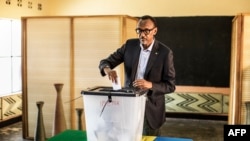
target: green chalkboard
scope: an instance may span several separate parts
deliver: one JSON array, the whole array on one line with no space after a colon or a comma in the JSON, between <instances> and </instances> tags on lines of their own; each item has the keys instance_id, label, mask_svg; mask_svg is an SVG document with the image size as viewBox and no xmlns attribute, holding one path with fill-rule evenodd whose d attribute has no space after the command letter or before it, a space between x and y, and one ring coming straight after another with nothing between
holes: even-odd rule
<instances>
[{"instance_id":1,"label":"green chalkboard","mask_svg":"<svg viewBox=\"0 0 250 141\"><path fill-rule=\"evenodd\" d=\"M233 16L195 16L193 17L156 17L157 22L158 26L158 33L156 36L156 38L167 45L172 49L174 53L174 57L176 72L176 85L199 86L226 87L229 87L230 75L230 64L231 48L231 44L232 22Z\"/></svg>"}]
</instances>

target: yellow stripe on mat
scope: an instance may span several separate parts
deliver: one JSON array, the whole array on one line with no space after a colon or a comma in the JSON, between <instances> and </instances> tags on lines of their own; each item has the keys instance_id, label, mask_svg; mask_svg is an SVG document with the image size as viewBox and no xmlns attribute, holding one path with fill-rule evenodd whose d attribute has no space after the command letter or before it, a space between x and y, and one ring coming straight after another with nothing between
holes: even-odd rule
<instances>
[{"instance_id":1,"label":"yellow stripe on mat","mask_svg":"<svg viewBox=\"0 0 250 141\"><path fill-rule=\"evenodd\" d=\"M156 137L154 136L143 136L141 141L154 141Z\"/></svg>"}]
</instances>

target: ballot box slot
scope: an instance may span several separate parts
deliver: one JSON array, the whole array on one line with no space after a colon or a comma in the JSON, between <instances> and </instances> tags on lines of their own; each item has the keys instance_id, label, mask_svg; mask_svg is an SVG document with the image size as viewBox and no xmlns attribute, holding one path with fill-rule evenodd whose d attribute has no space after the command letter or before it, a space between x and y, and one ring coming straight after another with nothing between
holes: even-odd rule
<instances>
[{"instance_id":1,"label":"ballot box slot","mask_svg":"<svg viewBox=\"0 0 250 141\"><path fill-rule=\"evenodd\" d=\"M93 88L81 91L81 94L86 95L96 95L105 96L109 95L114 96L119 96L134 97L138 96L139 95L135 94L134 90L131 88L124 88L117 90L113 90L112 87L95 87Z\"/></svg>"}]
</instances>

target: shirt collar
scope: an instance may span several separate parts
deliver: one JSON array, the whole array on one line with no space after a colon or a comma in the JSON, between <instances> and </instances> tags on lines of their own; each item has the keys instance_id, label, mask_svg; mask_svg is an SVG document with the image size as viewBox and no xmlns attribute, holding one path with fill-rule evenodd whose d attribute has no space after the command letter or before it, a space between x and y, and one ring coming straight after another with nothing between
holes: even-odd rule
<instances>
[{"instance_id":1,"label":"shirt collar","mask_svg":"<svg viewBox=\"0 0 250 141\"><path fill-rule=\"evenodd\" d=\"M143 48L142 44L140 44L141 50L144 51L142 50L146 51L150 51L150 53L152 49L155 41L154 39L153 41L150 45L146 50Z\"/></svg>"}]
</instances>

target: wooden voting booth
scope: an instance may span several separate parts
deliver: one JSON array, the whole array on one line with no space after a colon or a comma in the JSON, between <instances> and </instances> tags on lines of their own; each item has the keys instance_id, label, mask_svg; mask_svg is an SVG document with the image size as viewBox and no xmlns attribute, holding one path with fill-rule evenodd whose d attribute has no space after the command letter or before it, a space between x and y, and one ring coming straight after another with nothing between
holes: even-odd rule
<instances>
[{"instance_id":1,"label":"wooden voting booth","mask_svg":"<svg viewBox=\"0 0 250 141\"><path fill-rule=\"evenodd\" d=\"M242 13L237 15L236 15L233 21L232 43L231 62L231 72L230 77L231 75L230 86L231 90L230 95L229 120L229 124L246 124L247 120L247 109L246 105L250 100L250 94L249 96L250 88L250 34L250 13Z\"/></svg>"},{"instance_id":2,"label":"wooden voting booth","mask_svg":"<svg viewBox=\"0 0 250 141\"><path fill-rule=\"evenodd\" d=\"M77 119L76 108L83 108L83 102L81 96L81 90L93 86L100 85L104 86L106 85L110 86L111 82L105 77L101 76L98 68L99 62L101 59L106 57L117 48L121 46L124 41L128 38L137 37L135 30L137 19L126 15L113 15L109 16L67 16L45 17L22 17L22 54L23 98L23 134L24 138L33 138L36 125L37 110L36 103L38 101L44 101L43 110L43 116L47 138L52 136L52 129L56 99L56 91L54 87L54 83L63 83L64 85L61 92L67 128L70 129L77 129ZM123 74L121 65L120 67L116 68L123 82L122 74ZM83 127L85 128L85 123L83 123ZM83 114L83 122L85 120Z\"/></svg>"}]
</instances>

